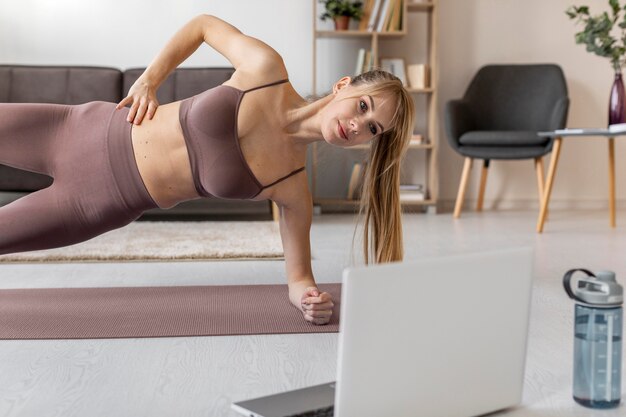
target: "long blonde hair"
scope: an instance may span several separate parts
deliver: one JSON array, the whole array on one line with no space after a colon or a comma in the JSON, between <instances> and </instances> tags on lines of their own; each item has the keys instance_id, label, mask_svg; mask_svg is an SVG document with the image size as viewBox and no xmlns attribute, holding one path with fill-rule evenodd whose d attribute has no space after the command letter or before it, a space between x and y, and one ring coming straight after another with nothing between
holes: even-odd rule
<instances>
[{"instance_id":1,"label":"long blonde hair","mask_svg":"<svg viewBox=\"0 0 626 417\"><path fill-rule=\"evenodd\" d=\"M415 115L415 106L411 96L405 89L399 79L386 71L374 70L359 75L352 80L350 85L358 88L362 94L390 94L398 101L391 123L391 128L375 137L370 144L370 150L367 160L360 203L359 216L363 223L363 246L365 263L369 264L371 259L375 263L399 261L403 259L403 242L401 218L402 213L399 193L400 183L400 163L407 149L413 130Z\"/></svg>"}]
</instances>

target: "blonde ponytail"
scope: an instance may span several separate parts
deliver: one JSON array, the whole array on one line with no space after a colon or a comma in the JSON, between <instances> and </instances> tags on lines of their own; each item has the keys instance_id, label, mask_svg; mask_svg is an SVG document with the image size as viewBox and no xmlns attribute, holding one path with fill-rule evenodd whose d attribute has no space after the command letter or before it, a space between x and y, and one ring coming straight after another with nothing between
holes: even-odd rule
<instances>
[{"instance_id":1,"label":"blonde ponytail","mask_svg":"<svg viewBox=\"0 0 626 417\"><path fill-rule=\"evenodd\" d=\"M391 122L392 128L373 139L371 143L365 171L359 211L363 226L363 245L365 264L399 261L403 259L403 242L401 218L402 212L399 193L400 179L400 163L405 153L413 131L415 107L411 97L398 78L385 71L375 70L360 75L352 80L351 86L364 86L358 90L372 95L381 94L390 94L397 99L397 106Z\"/></svg>"}]
</instances>

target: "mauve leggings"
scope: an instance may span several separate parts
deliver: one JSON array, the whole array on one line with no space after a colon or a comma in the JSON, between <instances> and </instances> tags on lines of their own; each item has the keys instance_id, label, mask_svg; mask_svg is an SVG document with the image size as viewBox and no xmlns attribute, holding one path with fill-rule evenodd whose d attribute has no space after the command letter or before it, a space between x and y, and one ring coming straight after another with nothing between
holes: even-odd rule
<instances>
[{"instance_id":1,"label":"mauve leggings","mask_svg":"<svg viewBox=\"0 0 626 417\"><path fill-rule=\"evenodd\" d=\"M84 241L103 233L123 226L138 218L145 210L157 207L144 186L135 161L131 139L131 125L125 119L129 109L115 110L115 103L94 102L75 106L48 104L28 104L0 103L0 163L21 169L50 175L55 180L51 186L28 195L0 208L0 254L37 250L65 246Z\"/></svg>"}]
</instances>

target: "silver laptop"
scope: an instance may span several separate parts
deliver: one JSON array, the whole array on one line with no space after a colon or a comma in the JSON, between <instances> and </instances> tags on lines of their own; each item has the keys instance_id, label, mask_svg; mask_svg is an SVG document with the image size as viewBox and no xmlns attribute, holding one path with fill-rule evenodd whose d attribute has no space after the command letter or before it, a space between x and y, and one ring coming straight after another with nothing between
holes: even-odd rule
<instances>
[{"instance_id":1,"label":"silver laptop","mask_svg":"<svg viewBox=\"0 0 626 417\"><path fill-rule=\"evenodd\" d=\"M333 415L337 417L423 416L434 417L467 417L480 415L516 405L521 401L526 352L530 299L532 283L532 249L523 248L427 259L423 260L346 269L343 276L337 374L336 382L231 404L234 410L251 417L280 417L306 415L315 410L322 410L319 415Z\"/></svg>"}]
</instances>

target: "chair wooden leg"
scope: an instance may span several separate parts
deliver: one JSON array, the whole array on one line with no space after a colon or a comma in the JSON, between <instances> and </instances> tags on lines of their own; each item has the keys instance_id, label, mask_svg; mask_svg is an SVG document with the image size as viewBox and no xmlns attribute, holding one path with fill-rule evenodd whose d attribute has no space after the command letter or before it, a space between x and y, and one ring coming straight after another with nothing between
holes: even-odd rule
<instances>
[{"instance_id":1,"label":"chair wooden leg","mask_svg":"<svg viewBox=\"0 0 626 417\"><path fill-rule=\"evenodd\" d=\"M483 207L484 197L488 172L489 164L490 160L486 159L483 162L483 166L481 171L481 175L479 191L476 209L479 212L481 212Z\"/></svg>"},{"instance_id":2,"label":"chair wooden leg","mask_svg":"<svg viewBox=\"0 0 626 417\"><path fill-rule=\"evenodd\" d=\"M454 213L454 218L459 218L462 208L463 202L471 168L472 162L472 158L466 157L464 163L463 171L459 188L456 201Z\"/></svg>"},{"instance_id":3,"label":"chair wooden leg","mask_svg":"<svg viewBox=\"0 0 626 417\"><path fill-rule=\"evenodd\" d=\"M537 178L539 197L539 207L542 207L544 191L545 191L545 181L544 166L544 162L543 157L539 157L534 159ZM548 211L546 207L546 218L548 215Z\"/></svg>"},{"instance_id":4,"label":"chair wooden leg","mask_svg":"<svg viewBox=\"0 0 626 417\"><path fill-rule=\"evenodd\" d=\"M535 167L537 175L538 189L539 193L540 205L542 200L544 191L544 176L545 178L544 170L543 157L537 157L539 158L535 158Z\"/></svg>"}]
</instances>

